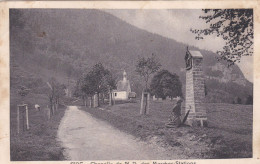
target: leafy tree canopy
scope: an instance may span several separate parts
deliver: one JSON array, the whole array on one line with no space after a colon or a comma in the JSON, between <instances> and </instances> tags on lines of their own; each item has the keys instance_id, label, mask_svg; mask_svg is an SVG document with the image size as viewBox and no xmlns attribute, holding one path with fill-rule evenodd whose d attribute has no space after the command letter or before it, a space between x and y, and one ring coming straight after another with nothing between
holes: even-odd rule
<instances>
[{"instance_id":1,"label":"leafy tree canopy","mask_svg":"<svg viewBox=\"0 0 260 164\"><path fill-rule=\"evenodd\" d=\"M82 86L80 87L84 95L85 94L91 96L95 94L95 92L100 93L106 93L110 90L115 88L116 86L115 77L114 79L111 73L111 72L103 67L102 63L97 63L99 64L94 65L92 69L81 79L78 81L78 85Z\"/></svg>"},{"instance_id":2,"label":"leafy tree canopy","mask_svg":"<svg viewBox=\"0 0 260 164\"><path fill-rule=\"evenodd\" d=\"M157 59L156 58L154 54L152 54L152 56L147 58L143 57L138 60L137 63L136 67L136 71L144 80L145 84L145 88L147 91L148 87L148 83L151 75L158 71L160 69L161 65Z\"/></svg>"},{"instance_id":3,"label":"leafy tree canopy","mask_svg":"<svg viewBox=\"0 0 260 164\"><path fill-rule=\"evenodd\" d=\"M157 97L163 98L163 99L167 97L167 96L172 97L182 96L182 85L180 81L178 76L175 74L173 74L166 70L160 70L152 79L151 84L150 86L152 94L156 96Z\"/></svg>"},{"instance_id":4,"label":"leafy tree canopy","mask_svg":"<svg viewBox=\"0 0 260 164\"><path fill-rule=\"evenodd\" d=\"M203 9L204 15L199 17L205 21L210 24L209 28L203 29L191 29L191 32L197 35L195 38L199 40L204 38L203 36L215 34L219 37L223 38L225 42L225 45L222 50L217 51L218 56L219 54L218 60L223 60L227 61L229 66L234 64L236 62L240 62L241 56L251 56L253 53L253 37L254 39L253 30L253 9Z\"/></svg>"}]
</instances>

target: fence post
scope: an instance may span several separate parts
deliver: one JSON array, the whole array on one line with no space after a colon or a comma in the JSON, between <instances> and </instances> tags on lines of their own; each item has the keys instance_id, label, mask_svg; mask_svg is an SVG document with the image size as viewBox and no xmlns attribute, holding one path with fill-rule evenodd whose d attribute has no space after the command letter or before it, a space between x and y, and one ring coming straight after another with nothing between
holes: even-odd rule
<instances>
[{"instance_id":1,"label":"fence post","mask_svg":"<svg viewBox=\"0 0 260 164\"><path fill-rule=\"evenodd\" d=\"M29 130L29 122L28 109L28 105L26 105L26 129Z\"/></svg>"},{"instance_id":2,"label":"fence post","mask_svg":"<svg viewBox=\"0 0 260 164\"><path fill-rule=\"evenodd\" d=\"M20 121L19 116L19 106L17 104L17 133L19 134Z\"/></svg>"},{"instance_id":3,"label":"fence post","mask_svg":"<svg viewBox=\"0 0 260 164\"><path fill-rule=\"evenodd\" d=\"M56 103L52 104L52 112L53 110L52 116L55 115L55 105L54 104Z\"/></svg>"},{"instance_id":4,"label":"fence post","mask_svg":"<svg viewBox=\"0 0 260 164\"><path fill-rule=\"evenodd\" d=\"M112 94L113 93L109 92L109 106L112 106Z\"/></svg>"},{"instance_id":5,"label":"fence post","mask_svg":"<svg viewBox=\"0 0 260 164\"><path fill-rule=\"evenodd\" d=\"M146 104L147 102L146 108L147 106L146 113L146 114L150 114L149 113L150 108L149 110L150 106L150 93L147 94L147 99Z\"/></svg>"},{"instance_id":6,"label":"fence post","mask_svg":"<svg viewBox=\"0 0 260 164\"><path fill-rule=\"evenodd\" d=\"M90 101L89 105L90 109L92 106L92 97L91 95L90 99L89 103Z\"/></svg>"},{"instance_id":7,"label":"fence post","mask_svg":"<svg viewBox=\"0 0 260 164\"><path fill-rule=\"evenodd\" d=\"M142 92L141 102L141 106L140 113L142 116L143 112L143 105L144 97L144 93Z\"/></svg>"},{"instance_id":8,"label":"fence post","mask_svg":"<svg viewBox=\"0 0 260 164\"><path fill-rule=\"evenodd\" d=\"M51 108L48 108L48 104L47 106L47 114L48 120L50 120L51 114Z\"/></svg>"}]
</instances>

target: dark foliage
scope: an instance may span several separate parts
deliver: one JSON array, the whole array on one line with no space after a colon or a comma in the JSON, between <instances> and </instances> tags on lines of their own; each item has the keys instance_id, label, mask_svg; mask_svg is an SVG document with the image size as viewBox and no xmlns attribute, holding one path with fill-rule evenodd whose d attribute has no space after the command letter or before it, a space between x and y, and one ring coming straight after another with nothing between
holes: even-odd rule
<instances>
[{"instance_id":1,"label":"dark foliage","mask_svg":"<svg viewBox=\"0 0 260 164\"><path fill-rule=\"evenodd\" d=\"M233 63L240 62L241 56L248 56L253 54L253 37L254 39L253 30L253 9L203 9L204 15L199 17L205 21L205 22L210 24L209 28L203 29L191 29L191 32L197 34L196 39L203 39L203 36L215 34L219 37L222 37L225 41L226 45L224 46L222 50L217 51L218 56L219 54L218 60L222 59L228 62L229 66L235 64Z\"/></svg>"},{"instance_id":2,"label":"dark foliage","mask_svg":"<svg viewBox=\"0 0 260 164\"><path fill-rule=\"evenodd\" d=\"M230 103L237 103L236 97L240 97L241 99L241 100L246 98L247 95L251 95L253 91L253 87L249 85L244 86L233 82L219 83L217 80L213 79L209 79L204 82L206 82L207 92L207 97L206 95L207 102L213 102L217 103L221 102ZM216 88L218 89L215 89Z\"/></svg>"},{"instance_id":3,"label":"dark foliage","mask_svg":"<svg viewBox=\"0 0 260 164\"><path fill-rule=\"evenodd\" d=\"M154 76L151 82L151 84L150 86L152 94L156 96L164 99L168 96L172 98L174 97L181 96L182 96L182 85L180 81L178 76L175 74L170 73L168 70L161 70Z\"/></svg>"},{"instance_id":4,"label":"dark foliage","mask_svg":"<svg viewBox=\"0 0 260 164\"><path fill-rule=\"evenodd\" d=\"M84 79L87 85L88 85L87 87L89 91L87 91L90 95L94 93L92 92L101 93L106 93L110 90L114 89L116 86L115 80L112 76L111 72L107 69L106 70L102 64L103 63L99 63L95 65L94 65L92 69L86 76Z\"/></svg>"},{"instance_id":5,"label":"dark foliage","mask_svg":"<svg viewBox=\"0 0 260 164\"><path fill-rule=\"evenodd\" d=\"M253 103L253 96L252 95L248 95L246 99L246 105L252 105Z\"/></svg>"},{"instance_id":6,"label":"dark foliage","mask_svg":"<svg viewBox=\"0 0 260 164\"><path fill-rule=\"evenodd\" d=\"M236 100L237 104L242 104L242 101L240 97L237 97Z\"/></svg>"},{"instance_id":7,"label":"dark foliage","mask_svg":"<svg viewBox=\"0 0 260 164\"><path fill-rule=\"evenodd\" d=\"M109 70L104 68L105 67L101 64L103 63L96 63L88 73L79 79L78 79L74 93L75 96L80 97L84 100L85 99L88 97L92 97L96 92L99 96L100 93L104 94L104 95L109 93L112 90L116 88L116 83L115 78L114 78Z\"/></svg>"},{"instance_id":8,"label":"dark foliage","mask_svg":"<svg viewBox=\"0 0 260 164\"><path fill-rule=\"evenodd\" d=\"M136 72L143 78L145 86L145 90L147 90L148 89L148 85L150 78L151 75L155 73L160 69L161 65L158 60L158 58L157 60L154 54L152 54L152 56L147 58L143 57L138 60L137 63L136 68Z\"/></svg>"},{"instance_id":9,"label":"dark foliage","mask_svg":"<svg viewBox=\"0 0 260 164\"><path fill-rule=\"evenodd\" d=\"M47 94L49 99L49 103L51 111L51 115L55 115L54 114L56 110L57 112L58 106L60 103L61 98L65 96L66 95L65 91L66 87L64 84L60 84L53 76L47 83L48 87L49 86L48 90L48 94Z\"/></svg>"}]
</instances>

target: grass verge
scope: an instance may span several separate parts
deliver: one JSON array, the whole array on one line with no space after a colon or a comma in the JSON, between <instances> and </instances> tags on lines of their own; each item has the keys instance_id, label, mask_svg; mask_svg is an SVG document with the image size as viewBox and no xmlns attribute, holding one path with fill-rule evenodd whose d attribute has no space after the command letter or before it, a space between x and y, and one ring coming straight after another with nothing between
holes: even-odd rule
<instances>
[{"instance_id":1,"label":"grass verge","mask_svg":"<svg viewBox=\"0 0 260 164\"><path fill-rule=\"evenodd\" d=\"M48 121L43 110L39 111L36 111L31 103L28 103L29 107L29 118L30 128L28 131L23 129L21 125L20 132L19 136L16 132L16 104L21 101L14 96L11 99L11 109L10 118L11 122L10 127L10 143L11 161L53 161L66 159L63 155L63 149L60 143L56 140L57 134L58 129L60 121L64 115L66 107L61 105L53 117ZM41 106L46 106L47 102L47 98L42 95L32 95L27 98L26 102L35 102L31 99L39 101L37 103L41 104ZM21 123L23 122L21 118Z\"/></svg>"},{"instance_id":2,"label":"grass verge","mask_svg":"<svg viewBox=\"0 0 260 164\"><path fill-rule=\"evenodd\" d=\"M208 122L209 126L207 128L195 127L182 127L174 129L169 129L165 127L165 123L167 123L173 103L169 101L165 101L161 102L151 102L150 114L142 117L139 113L140 103L133 103L119 104L112 106L103 106L96 108L88 108L82 107L80 108L91 114L95 117L106 121L120 130L130 134L144 141L159 145L168 150L170 156L173 154L181 159L218 158L248 158L252 157L252 106L225 104L206 104L208 111Z\"/></svg>"}]
</instances>

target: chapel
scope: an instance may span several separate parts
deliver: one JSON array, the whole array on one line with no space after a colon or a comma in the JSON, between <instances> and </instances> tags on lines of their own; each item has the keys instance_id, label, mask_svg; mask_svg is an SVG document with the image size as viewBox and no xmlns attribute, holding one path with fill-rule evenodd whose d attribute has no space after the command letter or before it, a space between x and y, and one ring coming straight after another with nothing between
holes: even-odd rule
<instances>
[{"instance_id":1,"label":"chapel","mask_svg":"<svg viewBox=\"0 0 260 164\"><path fill-rule=\"evenodd\" d=\"M123 73L123 79L118 81L117 84L117 89L115 90L113 90L112 94L112 98L115 100L125 100L129 99L129 93L131 93L131 89L129 80L127 78L127 74L125 70Z\"/></svg>"}]
</instances>

